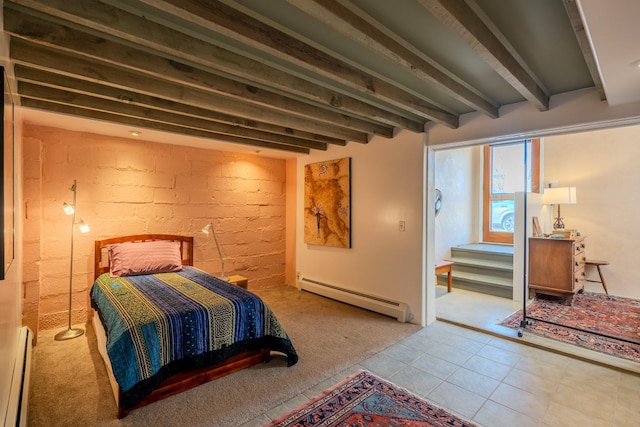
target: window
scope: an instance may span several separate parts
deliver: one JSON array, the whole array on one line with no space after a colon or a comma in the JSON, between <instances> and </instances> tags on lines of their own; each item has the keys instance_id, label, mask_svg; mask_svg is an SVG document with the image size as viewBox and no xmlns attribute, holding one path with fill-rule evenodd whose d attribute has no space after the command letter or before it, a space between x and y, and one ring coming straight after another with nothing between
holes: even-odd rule
<instances>
[{"instance_id":1,"label":"window","mask_svg":"<svg viewBox=\"0 0 640 427\"><path fill-rule=\"evenodd\" d=\"M540 143L538 138L514 143L484 146L483 187L483 241L499 243L513 243L513 234L515 219L515 212L514 193L521 191L539 192ZM524 149L526 145L526 157Z\"/></svg>"}]
</instances>

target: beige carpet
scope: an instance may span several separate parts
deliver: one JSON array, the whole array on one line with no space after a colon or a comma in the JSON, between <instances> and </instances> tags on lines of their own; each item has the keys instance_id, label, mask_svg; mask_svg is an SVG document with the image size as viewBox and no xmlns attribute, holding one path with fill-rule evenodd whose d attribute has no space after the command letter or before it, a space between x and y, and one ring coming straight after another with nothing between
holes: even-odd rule
<instances>
[{"instance_id":1,"label":"beige carpet","mask_svg":"<svg viewBox=\"0 0 640 427\"><path fill-rule=\"evenodd\" d=\"M285 357L275 356L269 363L258 365L133 411L121 421L117 419L116 406L102 360L97 350L95 336L90 325L85 325L87 333L76 339L60 342L53 340L58 330L40 332L36 345L29 402L29 426L237 426L286 401L311 387L401 339L419 330L418 326L398 322L394 319L346 305L286 286L257 292L273 310L290 336L300 358L295 366L287 369Z\"/></svg>"}]
</instances>

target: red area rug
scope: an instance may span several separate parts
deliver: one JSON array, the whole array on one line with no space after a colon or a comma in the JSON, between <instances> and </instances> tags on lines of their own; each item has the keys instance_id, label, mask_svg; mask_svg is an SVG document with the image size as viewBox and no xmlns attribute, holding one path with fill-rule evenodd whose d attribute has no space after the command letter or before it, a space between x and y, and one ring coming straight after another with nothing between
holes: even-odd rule
<instances>
[{"instance_id":1,"label":"red area rug","mask_svg":"<svg viewBox=\"0 0 640 427\"><path fill-rule=\"evenodd\" d=\"M292 427L333 426L377 426L438 427L467 426L471 427L476 425L453 415L438 407L419 398L400 388L365 371L360 371L332 388L319 395L303 406L279 418L266 426Z\"/></svg>"},{"instance_id":2,"label":"red area rug","mask_svg":"<svg viewBox=\"0 0 640 427\"><path fill-rule=\"evenodd\" d=\"M529 332L616 356L640 362L640 301L638 300L596 293L585 292L575 295L573 306L566 305L562 298L542 295L538 295L526 310L528 324L525 329L525 333ZM507 318L499 324L518 329L521 323L522 309Z\"/></svg>"}]
</instances>

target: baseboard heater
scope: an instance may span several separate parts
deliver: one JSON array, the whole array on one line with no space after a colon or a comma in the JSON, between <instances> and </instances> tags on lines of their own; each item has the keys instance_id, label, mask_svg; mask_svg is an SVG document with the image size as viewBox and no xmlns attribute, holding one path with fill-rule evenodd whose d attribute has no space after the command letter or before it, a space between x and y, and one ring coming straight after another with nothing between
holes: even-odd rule
<instances>
[{"instance_id":1,"label":"baseboard heater","mask_svg":"<svg viewBox=\"0 0 640 427\"><path fill-rule=\"evenodd\" d=\"M298 283L298 288L303 290L329 298L395 318L401 322L405 322L409 320L409 310L407 304L347 289L315 280L303 277Z\"/></svg>"},{"instance_id":2,"label":"baseboard heater","mask_svg":"<svg viewBox=\"0 0 640 427\"><path fill-rule=\"evenodd\" d=\"M19 332L18 350L17 350L12 378L7 410L4 427L27 426L28 400L31 368L32 346L32 332L26 327L22 327Z\"/></svg>"}]
</instances>

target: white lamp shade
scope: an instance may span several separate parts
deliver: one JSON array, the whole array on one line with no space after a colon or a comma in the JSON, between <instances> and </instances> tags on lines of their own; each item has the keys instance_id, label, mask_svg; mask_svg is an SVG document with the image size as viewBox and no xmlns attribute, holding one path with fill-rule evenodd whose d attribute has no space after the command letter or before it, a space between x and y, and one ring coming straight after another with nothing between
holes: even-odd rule
<instances>
[{"instance_id":1,"label":"white lamp shade","mask_svg":"<svg viewBox=\"0 0 640 427\"><path fill-rule=\"evenodd\" d=\"M72 215L74 212L74 208L72 205L68 204L66 203L67 202L63 203L63 208L64 212L68 215Z\"/></svg>"},{"instance_id":2,"label":"white lamp shade","mask_svg":"<svg viewBox=\"0 0 640 427\"><path fill-rule=\"evenodd\" d=\"M90 231L90 227L83 221L81 219L78 223L79 228L82 233L86 233Z\"/></svg>"},{"instance_id":3,"label":"white lamp shade","mask_svg":"<svg viewBox=\"0 0 640 427\"><path fill-rule=\"evenodd\" d=\"M212 223L208 223L202 230L203 233L208 235L211 232L212 228Z\"/></svg>"},{"instance_id":4,"label":"white lamp shade","mask_svg":"<svg viewBox=\"0 0 640 427\"><path fill-rule=\"evenodd\" d=\"M554 187L552 188L545 188L543 196L544 198L544 203L548 205L567 204L576 204L577 200L576 187Z\"/></svg>"}]
</instances>

